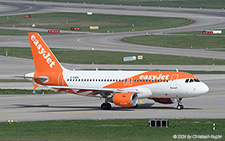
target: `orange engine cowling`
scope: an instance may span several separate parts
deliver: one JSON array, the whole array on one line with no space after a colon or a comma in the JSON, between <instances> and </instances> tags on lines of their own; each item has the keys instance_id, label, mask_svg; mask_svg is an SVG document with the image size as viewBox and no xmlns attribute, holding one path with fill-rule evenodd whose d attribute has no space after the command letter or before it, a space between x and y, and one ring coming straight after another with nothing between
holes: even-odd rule
<instances>
[{"instance_id":1,"label":"orange engine cowling","mask_svg":"<svg viewBox=\"0 0 225 141\"><path fill-rule=\"evenodd\" d=\"M112 99L112 102L116 105L123 107L133 107L137 105L138 103L138 98L137 94L131 93L115 93Z\"/></svg>"},{"instance_id":2,"label":"orange engine cowling","mask_svg":"<svg viewBox=\"0 0 225 141\"><path fill-rule=\"evenodd\" d=\"M175 100L177 99L171 98L152 98L154 101L159 103L166 104L171 104L177 101Z\"/></svg>"}]
</instances>

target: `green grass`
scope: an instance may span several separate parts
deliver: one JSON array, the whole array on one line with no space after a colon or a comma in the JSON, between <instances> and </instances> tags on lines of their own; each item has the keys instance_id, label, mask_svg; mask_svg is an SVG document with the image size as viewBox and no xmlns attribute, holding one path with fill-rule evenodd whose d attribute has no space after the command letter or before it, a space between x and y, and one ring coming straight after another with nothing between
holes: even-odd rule
<instances>
[{"instance_id":1,"label":"green grass","mask_svg":"<svg viewBox=\"0 0 225 141\"><path fill-rule=\"evenodd\" d=\"M192 47L194 49L210 49L221 48L225 48L225 41L224 37L211 35L209 36L205 36L187 35L182 35L184 36L178 35L145 35L141 36L136 36L125 38L122 40L124 41L137 44L140 44L152 46L158 46L174 48L183 48L187 49Z\"/></svg>"},{"instance_id":2,"label":"green grass","mask_svg":"<svg viewBox=\"0 0 225 141\"><path fill-rule=\"evenodd\" d=\"M15 140L65 140L122 140L147 140L145 141L154 140L173 140L173 135L219 135L223 137L219 139L225 140L225 119L178 119L180 120L173 119L169 119L169 128L161 127L149 127L148 124L149 119L124 119L122 120L118 119L115 120L68 120L46 121L22 122L12 123L14 124L8 124L5 122L0 123L0 133L1 139L6 140L10 139ZM212 129L212 125L214 121L216 124L216 129L214 132Z\"/></svg>"},{"instance_id":3,"label":"green grass","mask_svg":"<svg viewBox=\"0 0 225 141\"><path fill-rule=\"evenodd\" d=\"M32 14L30 18L24 18L24 15L4 16L0 16L0 26L5 27L11 27L14 25L17 27L30 27L34 22L37 28L49 29L70 30L70 27L79 27L82 29L79 31L102 32L126 32L130 31L134 28L137 31L145 30L160 29L175 27L191 24L193 21L188 19L178 18L163 18L157 17L135 16L113 15L95 14L91 16L87 16L86 14L78 13L43 13L39 14ZM99 26L99 30L90 30L89 27L92 26Z\"/></svg>"},{"instance_id":4,"label":"green grass","mask_svg":"<svg viewBox=\"0 0 225 141\"><path fill-rule=\"evenodd\" d=\"M133 64L160 65L214 65L224 65L225 61L220 59L198 58L193 57L177 56L167 55L149 54L139 53L117 52L110 51L84 50L80 50L64 49L52 48L53 53L54 53L59 60L59 61L64 63L79 64L93 64L91 63L98 64ZM9 57L10 56L32 59L31 51L30 48L8 47L7 48ZM142 55L146 56L146 59L127 62L123 62L122 58L126 56L139 56L137 55ZM6 48L2 47L0 49L0 55L4 55L4 53Z\"/></svg>"},{"instance_id":5,"label":"green grass","mask_svg":"<svg viewBox=\"0 0 225 141\"><path fill-rule=\"evenodd\" d=\"M43 1L62 2L79 3L98 4L103 4L126 5L131 5L152 6L171 7L181 7L200 8L211 8L218 9L225 8L225 0L107 0L109 1L103 0L36 0L39 1ZM29 0L32 1L34 0Z\"/></svg>"},{"instance_id":6,"label":"green grass","mask_svg":"<svg viewBox=\"0 0 225 141\"><path fill-rule=\"evenodd\" d=\"M3 95L8 94L6 95L11 94L33 94L33 90L21 89L0 89L0 94ZM47 94L57 94L61 92L57 92L50 90L35 90L35 94L44 94L42 93Z\"/></svg>"}]
</instances>

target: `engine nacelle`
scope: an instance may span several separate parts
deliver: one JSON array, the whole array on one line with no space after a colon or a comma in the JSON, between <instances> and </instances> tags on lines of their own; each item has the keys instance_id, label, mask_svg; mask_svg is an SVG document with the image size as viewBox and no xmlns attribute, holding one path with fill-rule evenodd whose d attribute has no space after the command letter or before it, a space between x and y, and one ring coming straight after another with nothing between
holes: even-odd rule
<instances>
[{"instance_id":1,"label":"engine nacelle","mask_svg":"<svg viewBox=\"0 0 225 141\"><path fill-rule=\"evenodd\" d=\"M159 103L166 104L171 104L176 102L177 101L176 98L152 98L154 101Z\"/></svg>"},{"instance_id":2,"label":"engine nacelle","mask_svg":"<svg viewBox=\"0 0 225 141\"><path fill-rule=\"evenodd\" d=\"M133 107L137 105L138 103L138 98L137 94L133 93L115 93L113 97L112 98L112 102L116 105L123 107Z\"/></svg>"}]
</instances>

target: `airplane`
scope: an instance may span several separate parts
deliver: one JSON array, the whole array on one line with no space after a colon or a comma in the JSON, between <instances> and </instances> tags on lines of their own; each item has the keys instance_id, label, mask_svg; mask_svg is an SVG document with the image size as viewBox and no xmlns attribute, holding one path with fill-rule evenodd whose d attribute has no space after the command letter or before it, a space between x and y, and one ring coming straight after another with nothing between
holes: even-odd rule
<instances>
[{"instance_id":1,"label":"airplane","mask_svg":"<svg viewBox=\"0 0 225 141\"><path fill-rule=\"evenodd\" d=\"M46 86L57 90L61 92L71 93L82 96L99 97L104 98L105 102L101 104L101 110L110 110L112 106L110 103L114 103L115 105L123 107L138 107L138 100L146 98L162 104L171 104L177 102L177 109L179 110L185 108L182 104L182 99L186 98L199 96L205 94L209 91L209 87L204 83L200 81L197 77L192 74L183 72L175 71L109 71L87 70L69 70L63 67L54 55L50 49L42 38L38 33L28 33L29 40L33 57L36 72L26 74L23 76L24 78L32 81L34 86L34 90L40 85Z\"/></svg>"}]
</instances>

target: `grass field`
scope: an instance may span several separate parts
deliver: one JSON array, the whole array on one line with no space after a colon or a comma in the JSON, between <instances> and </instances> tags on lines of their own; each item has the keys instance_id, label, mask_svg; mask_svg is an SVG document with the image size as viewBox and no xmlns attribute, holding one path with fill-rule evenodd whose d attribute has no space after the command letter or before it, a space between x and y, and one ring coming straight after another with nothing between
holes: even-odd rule
<instances>
[{"instance_id":1,"label":"grass field","mask_svg":"<svg viewBox=\"0 0 225 141\"><path fill-rule=\"evenodd\" d=\"M191 24L193 21L188 19L178 18L161 18L157 17L135 16L114 15L94 14L90 16L80 13L43 13L41 14L32 14L30 18L24 18L24 15L6 16L0 16L0 26L5 27L11 27L14 25L17 27L30 27L34 23L36 26L36 28L66 30L70 30L70 27L79 27L82 29L79 31L100 32L127 32L133 29L137 31L146 30L159 29L175 27ZM90 30L89 27L91 26L99 26L99 29L95 30Z\"/></svg>"},{"instance_id":2,"label":"grass field","mask_svg":"<svg viewBox=\"0 0 225 141\"><path fill-rule=\"evenodd\" d=\"M214 65L224 65L225 61L223 60L218 59L198 58L193 57L177 56L167 55L149 54L121 52L101 51L93 50L95 51L89 50L80 50L64 49L52 48L53 53L54 53L59 60L59 61L64 63L79 64L93 64L91 63L98 64L131 64L162 65ZM7 47L8 53L9 56L13 56L17 57L24 58L32 59L31 51L30 48L20 48L16 47L12 48L11 47ZM146 59L127 62L123 62L122 58L126 56L137 56L139 55L143 55L147 58ZM7 48L1 47L0 50L0 55L4 55L5 49Z\"/></svg>"},{"instance_id":3,"label":"grass field","mask_svg":"<svg viewBox=\"0 0 225 141\"><path fill-rule=\"evenodd\" d=\"M0 89L0 94L3 95L8 94L6 95L11 94L33 94L33 90L21 89ZM56 92L52 90L37 90L36 89L35 94L57 94L62 92Z\"/></svg>"},{"instance_id":4,"label":"grass field","mask_svg":"<svg viewBox=\"0 0 225 141\"><path fill-rule=\"evenodd\" d=\"M220 9L225 8L225 0L108 0L110 1L102 0L36 0L39 1L44 1L61 2L80 3L101 4L105 4L124 5L135 5L140 6L138 5L145 6L152 6L171 7L181 7L200 8L209 8ZM34 0L29 0L32 1Z\"/></svg>"},{"instance_id":5,"label":"grass field","mask_svg":"<svg viewBox=\"0 0 225 141\"><path fill-rule=\"evenodd\" d=\"M144 35L142 36L136 36L125 38L122 40L124 41L137 44L140 44L152 46L158 46L176 48L185 48L187 49L192 47L192 49L212 49L225 48L225 46L224 37L220 36L210 35L206 36L188 35L148 35Z\"/></svg>"},{"instance_id":6,"label":"grass field","mask_svg":"<svg viewBox=\"0 0 225 141\"><path fill-rule=\"evenodd\" d=\"M223 140L225 139L225 119L178 119L180 120L173 119L169 119L169 128L163 127L149 127L148 124L149 119L126 119L122 120L116 119L114 120L68 120L46 121L24 122L19 122L11 124L3 123L5 122L0 123L0 135L2 140L40 140L97 140L95 141L102 140L142 140L146 141L153 140L173 140L175 135L179 136L180 135L189 135L194 137L194 135L201 135L210 136L212 135L223 138L217 138ZM214 132L212 129L212 125L214 121L216 125L216 129Z\"/></svg>"}]
</instances>

